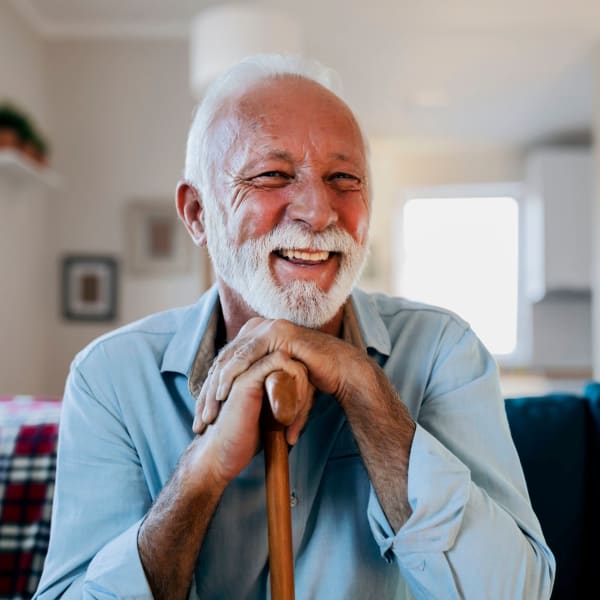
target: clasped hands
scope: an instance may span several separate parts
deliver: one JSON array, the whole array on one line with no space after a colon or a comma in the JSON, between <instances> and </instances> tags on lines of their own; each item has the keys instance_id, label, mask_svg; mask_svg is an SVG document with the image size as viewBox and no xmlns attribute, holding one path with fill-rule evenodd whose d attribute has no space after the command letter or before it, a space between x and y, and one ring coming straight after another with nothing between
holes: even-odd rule
<instances>
[{"instance_id":1,"label":"clasped hands","mask_svg":"<svg viewBox=\"0 0 600 600\"><path fill-rule=\"evenodd\" d=\"M253 318L244 325L235 339L223 348L213 362L197 399L193 429L201 439L197 441L208 447L218 475L225 483L231 481L246 467L259 448L259 421L265 390L265 379L276 371L285 371L294 381L296 398L295 414L289 419L286 434L287 442L292 445L296 443L312 408L315 389L334 395L341 401L351 369L347 364L357 357L359 350L339 339L324 333L295 325L288 321ZM272 402L271 407L276 418L281 415L281 407Z\"/></svg>"}]
</instances>

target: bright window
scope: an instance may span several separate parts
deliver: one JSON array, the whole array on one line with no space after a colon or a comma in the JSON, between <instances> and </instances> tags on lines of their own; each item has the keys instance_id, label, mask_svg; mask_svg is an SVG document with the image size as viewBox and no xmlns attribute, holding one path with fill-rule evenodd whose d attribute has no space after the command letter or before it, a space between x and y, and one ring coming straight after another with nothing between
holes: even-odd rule
<instances>
[{"instance_id":1,"label":"bright window","mask_svg":"<svg viewBox=\"0 0 600 600\"><path fill-rule=\"evenodd\" d=\"M497 356L514 353L517 342L518 268L518 204L513 197L461 197L417 198L407 200L403 210L403 229L404 263L400 272L399 293L406 297L448 308L467 320L490 351Z\"/></svg>"}]
</instances>

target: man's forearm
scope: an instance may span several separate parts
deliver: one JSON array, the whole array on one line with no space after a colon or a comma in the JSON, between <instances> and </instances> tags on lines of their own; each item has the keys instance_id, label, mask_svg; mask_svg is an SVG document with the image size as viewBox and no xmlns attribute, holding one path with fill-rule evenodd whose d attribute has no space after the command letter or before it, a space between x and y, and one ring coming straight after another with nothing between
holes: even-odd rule
<instances>
[{"instance_id":1,"label":"man's forearm","mask_svg":"<svg viewBox=\"0 0 600 600\"><path fill-rule=\"evenodd\" d=\"M138 547L141 560L155 600L184 600L188 595L195 563L210 522L223 491L223 486L212 479L207 471L206 478L198 477L198 469L188 468L188 464L198 458L190 456L194 453L194 442L181 458L172 476L157 498L140 528L138 536ZM200 480L191 481L192 477Z\"/></svg>"},{"instance_id":2,"label":"man's forearm","mask_svg":"<svg viewBox=\"0 0 600 600\"><path fill-rule=\"evenodd\" d=\"M411 514L411 509L408 500L408 469L410 450L416 426L413 420L382 370L373 364L372 376L367 377L361 376L360 383L355 386L350 385L345 389L341 402L360 451L363 461L382 507L392 527L396 531L404 524Z\"/></svg>"}]
</instances>

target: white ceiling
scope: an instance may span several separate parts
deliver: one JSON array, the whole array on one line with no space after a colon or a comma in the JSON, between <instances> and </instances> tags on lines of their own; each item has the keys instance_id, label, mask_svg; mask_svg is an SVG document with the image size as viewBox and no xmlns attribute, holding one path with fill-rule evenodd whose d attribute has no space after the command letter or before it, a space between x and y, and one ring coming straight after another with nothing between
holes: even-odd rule
<instances>
[{"instance_id":1,"label":"white ceiling","mask_svg":"<svg viewBox=\"0 0 600 600\"><path fill-rule=\"evenodd\" d=\"M591 128L593 109L594 71L600 74L600 0L300 0L263 0L262 4L286 11L297 19L305 30L307 53L340 71L348 97L370 135L393 136L408 140L461 140L489 143L528 144L545 139L581 135ZM126 37L175 38L186 39L190 20L201 9L221 2L209 0L12 0L13 5L46 39Z\"/></svg>"}]
</instances>

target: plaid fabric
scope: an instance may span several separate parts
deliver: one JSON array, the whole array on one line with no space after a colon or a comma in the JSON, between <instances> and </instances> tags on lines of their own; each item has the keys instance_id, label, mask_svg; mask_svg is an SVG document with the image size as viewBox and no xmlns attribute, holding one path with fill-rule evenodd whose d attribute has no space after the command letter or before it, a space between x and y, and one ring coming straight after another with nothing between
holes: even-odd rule
<instances>
[{"instance_id":1,"label":"plaid fabric","mask_svg":"<svg viewBox=\"0 0 600 600\"><path fill-rule=\"evenodd\" d=\"M56 449L60 403L53 400L19 396L12 398L0 398L0 600L29 600L36 589L41 573L48 543L56 461Z\"/></svg>"}]
</instances>

